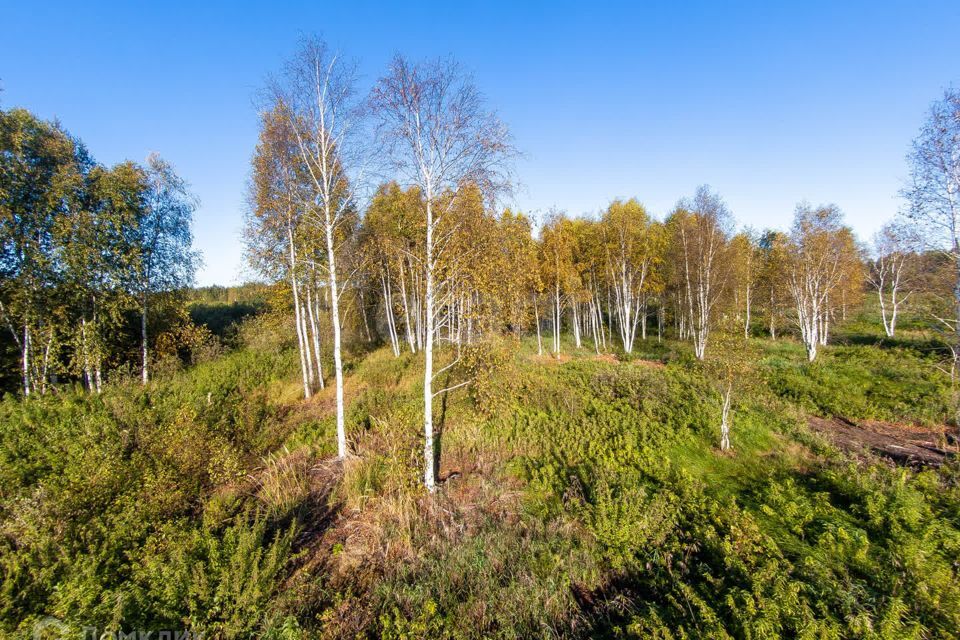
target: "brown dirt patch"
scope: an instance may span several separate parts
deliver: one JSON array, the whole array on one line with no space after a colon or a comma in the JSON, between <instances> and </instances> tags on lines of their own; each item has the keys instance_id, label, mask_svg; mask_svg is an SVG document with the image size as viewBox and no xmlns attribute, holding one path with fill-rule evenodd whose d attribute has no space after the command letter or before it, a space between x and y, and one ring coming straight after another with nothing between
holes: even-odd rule
<instances>
[{"instance_id":1,"label":"brown dirt patch","mask_svg":"<svg viewBox=\"0 0 960 640\"><path fill-rule=\"evenodd\" d=\"M897 463L916 467L931 466L939 466L944 463L948 456L956 454L956 439L949 434L946 427L935 429L875 421L854 422L838 418L829 419L812 416L808 418L808 424L812 430L825 436L841 449L854 453L859 453L865 450L889 459Z\"/></svg>"},{"instance_id":2,"label":"brown dirt patch","mask_svg":"<svg viewBox=\"0 0 960 640\"><path fill-rule=\"evenodd\" d=\"M632 365L658 369L663 369L665 366L663 362L652 360L640 359L636 359L631 361Z\"/></svg>"},{"instance_id":3,"label":"brown dirt patch","mask_svg":"<svg viewBox=\"0 0 960 640\"><path fill-rule=\"evenodd\" d=\"M618 359L614 354L608 353L602 353L591 356L593 360L607 363L611 364L615 364L620 363Z\"/></svg>"},{"instance_id":4,"label":"brown dirt patch","mask_svg":"<svg viewBox=\"0 0 960 640\"><path fill-rule=\"evenodd\" d=\"M543 364L563 364L570 361L572 358L569 354L561 353L555 355L549 354L531 356L531 359L535 362Z\"/></svg>"}]
</instances>

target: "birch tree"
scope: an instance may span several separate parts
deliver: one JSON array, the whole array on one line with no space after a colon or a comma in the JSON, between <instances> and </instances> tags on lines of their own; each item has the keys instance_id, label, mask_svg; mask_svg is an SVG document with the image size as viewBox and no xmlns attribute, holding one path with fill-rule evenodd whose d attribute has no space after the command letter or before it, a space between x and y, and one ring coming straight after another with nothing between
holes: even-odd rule
<instances>
[{"instance_id":1,"label":"birch tree","mask_svg":"<svg viewBox=\"0 0 960 640\"><path fill-rule=\"evenodd\" d=\"M314 37L304 41L296 57L286 66L282 79L271 83L270 92L277 108L286 118L288 126L296 141L300 158L313 185L314 207L307 208L307 214L318 223L323 232L326 257L325 265L333 339L338 457L342 459L347 453L344 413L341 298L347 288L345 279L339 270L340 260L339 250L357 201L357 185L361 182L364 148L358 139L360 113L356 90L356 66L328 48L324 42Z\"/></svg>"},{"instance_id":2,"label":"birch tree","mask_svg":"<svg viewBox=\"0 0 960 640\"><path fill-rule=\"evenodd\" d=\"M646 296L648 289L648 278L658 257L655 236L650 219L644 207L634 198L625 202L616 200L608 207L601 220L606 241L606 251L609 262L608 273L614 294L614 312L623 348L626 353L632 353L638 325L646 322Z\"/></svg>"},{"instance_id":3,"label":"birch tree","mask_svg":"<svg viewBox=\"0 0 960 640\"><path fill-rule=\"evenodd\" d=\"M781 231L767 230L761 236L758 243L759 257L757 287L762 307L766 312L769 334L772 340L777 338L777 329L788 310L788 278L790 269L789 260L789 237Z\"/></svg>"},{"instance_id":4,"label":"birch tree","mask_svg":"<svg viewBox=\"0 0 960 640\"><path fill-rule=\"evenodd\" d=\"M307 278L309 257L317 253L317 235L312 227L306 223L306 209L313 206L312 187L300 160L296 141L284 115L275 107L262 113L259 140L252 159L252 174L249 189L249 207L244 234L247 259L256 270L269 278L288 284L299 357L304 397L311 398L316 386L323 388L323 372L320 357L319 338L308 320L311 310L305 289L312 284Z\"/></svg>"},{"instance_id":5,"label":"birch tree","mask_svg":"<svg viewBox=\"0 0 960 640\"><path fill-rule=\"evenodd\" d=\"M556 357L561 351L562 314L570 291L576 290L579 286L579 279L574 262L574 236L570 221L561 213L553 212L546 221L541 231L540 247L541 253L541 272L546 292L552 303L552 352Z\"/></svg>"},{"instance_id":6,"label":"birch tree","mask_svg":"<svg viewBox=\"0 0 960 640\"><path fill-rule=\"evenodd\" d=\"M522 213L506 209L501 215L498 226L499 234L500 260L497 266L497 271L504 287L503 291L506 327L518 338L532 322L537 313L534 308L534 300L541 287L537 262L537 246L532 234L532 224L529 218Z\"/></svg>"},{"instance_id":7,"label":"birch tree","mask_svg":"<svg viewBox=\"0 0 960 640\"><path fill-rule=\"evenodd\" d=\"M422 315L420 301L422 297L420 272L416 268L420 259L425 228L422 198L417 188L402 189L395 181L379 186L364 214L361 243L372 269L376 272L386 329L395 356L400 356L401 342L405 342L410 353L417 353L422 342L419 319Z\"/></svg>"},{"instance_id":8,"label":"birch tree","mask_svg":"<svg viewBox=\"0 0 960 640\"><path fill-rule=\"evenodd\" d=\"M891 338L895 336L897 323L901 305L905 304L912 294L910 277L914 252L908 231L895 223L888 223L874 236L874 257L871 262L867 277L868 281L877 294L881 315L882 324L886 335Z\"/></svg>"},{"instance_id":9,"label":"birch tree","mask_svg":"<svg viewBox=\"0 0 960 640\"><path fill-rule=\"evenodd\" d=\"M953 335L949 341L954 353L954 363L960 358L960 90L951 88L945 91L943 97L932 105L909 154L910 172L909 183L903 194L908 203L907 217L922 231L926 247L943 253L953 263L953 316L936 318Z\"/></svg>"},{"instance_id":10,"label":"birch tree","mask_svg":"<svg viewBox=\"0 0 960 640\"><path fill-rule=\"evenodd\" d=\"M0 327L9 330L16 349L22 394L42 393L62 381L78 380L90 391L101 391L106 367L123 359L127 346L123 329L129 312L141 310L141 364L145 380L148 373L147 299L177 299L174 290L189 282L196 256L190 249L189 217L193 206L183 183L166 163L153 156L147 168L128 161L109 169L96 164L82 143L55 123L45 123L23 109L0 113Z\"/></svg>"},{"instance_id":11,"label":"birch tree","mask_svg":"<svg viewBox=\"0 0 960 640\"><path fill-rule=\"evenodd\" d=\"M398 55L371 92L370 104L378 118L377 134L402 181L418 187L422 195L425 215L425 239L420 263L424 282L424 483L428 491L434 491L436 463L432 404L434 396L444 391L434 391L434 331L437 309L435 278L439 260L443 259L455 222L447 220L464 185L473 183L489 197L506 184L505 161L510 153L509 132L494 114L486 110L482 97L470 78L453 62L447 59L415 64Z\"/></svg>"},{"instance_id":12,"label":"birch tree","mask_svg":"<svg viewBox=\"0 0 960 640\"><path fill-rule=\"evenodd\" d=\"M828 336L831 306L831 296L837 292L845 275L854 248L850 241L851 235L842 223L842 212L834 205L823 205L815 208L806 203L801 203L797 207L791 232L790 259L788 285L795 307L797 322L809 361L814 361L817 355L818 347L824 345Z\"/></svg>"},{"instance_id":13,"label":"birch tree","mask_svg":"<svg viewBox=\"0 0 960 640\"><path fill-rule=\"evenodd\" d=\"M679 274L679 298L682 316L693 342L695 357L703 361L717 305L721 298L727 283L729 229L732 223L730 212L721 198L706 186L700 186L692 200L681 200L669 221L673 234L675 268Z\"/></svg>"},{"instance_id":14,"label":"birch tree","mask_svg":"<svg viewBox=\"0 0 960 640\"><path fill-rule=\"evenodd\" d=\"M574 325L581 325L575 329L577 333L589 334L593 343L594 351L598 354L607 349L607 333L602 314L604 292L610 288L608 273L611 269L608 257L608 245L603 222L582 218L574 221L575 226L574 269L578 280L576 294L573 301L579 310L574 319ZM638 292L638 296L644 296L643 292ZM635 309L643 305L638 302ZM641 331L644 325L640 322Z\"/></svg>"},{"instance_id":15,"label":"birch tree","mask_svg":"<svg viewBox=\"0 0 960 640\"><path fill-rule=\"evenodd\" d=\"M141 378L143 385L149 381L149 343L148 326L149 304L152 296L170 293L188 286L192 283L199 256L192 248L192 216L197 206L197 200L190 192L186 182L176 174L171 164L154 153L149 156L146 169L148 187L145 202L135 224L129 230L128 245L131 251L130 262L131 267L125 279L131 293L138 300L140 307L140 338Z\"/></svg>"},{"instance_id":16,"label":"birch tree","mask_svg":"<svg viewBox=\"0 0 960 640\"><path fill-rule=\"evenodd\" d=\"M732 450L733 404L736 396L745 392L750 387L752 369L758 354L732 316L727 316L716 329L715 346L711 351L711 356L705 360L704 365L709 377L713 382L720 396L720 450L726 452Z\"/></svg>"},{"instance_id":17,"label":"birch tree","mask_svg":"<svg viewBox=\"0 0 960 640\"><path fill-rule=\"evenodd\" d=\"M84 187L84 204L63 218L61 258L74 314L79 317L74 327L72 370L78 372L88 390L101 391L104 383L104 364L109 355L108 338L122 331L125 312L137 303L122 286L124 275L131 268L131 259L135 254L128 242L127 230L135 227L145 206L149 187L147 174L140 165L127 161L109 169L98 166L89 171Z\"/></svg>"},{"instance_id":18,"label":"birch tree","mask_svg":"<svg viewBox=\"0 0 960 640\"><path fill-rule=\"evenodd\" d=\"M0 318L18 350L21 389L25 395L45 390L60 331L58 319L62 302L55 292L61 281L62 269L58 263L59 243L59 221L77 204L74 190L80 178L81 151L71 137L57 125L41 121L25 110L15 109L8 112L0 111L0 249Z\"/></svg>"},{"instance_id":19,"label":"birch tree","mask_svg":"<svg viewBox=\"0 0 960 640\"><path fill-rule=\"evenodd\" d=\"M749 339L750 333L755 287L757 276L757 242L754 232L748 228L734 236L731 241L731 260L732 264L731 275L733 281L731 289L734 295L734 306L737 316L742 319L744 337Z\"/></svg>"}]
</instances>

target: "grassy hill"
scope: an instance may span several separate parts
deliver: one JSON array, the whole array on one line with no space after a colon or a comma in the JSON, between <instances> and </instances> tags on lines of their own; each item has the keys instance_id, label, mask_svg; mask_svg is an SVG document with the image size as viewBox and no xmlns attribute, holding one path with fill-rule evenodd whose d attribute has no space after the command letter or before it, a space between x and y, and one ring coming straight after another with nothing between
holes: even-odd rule
<instances>
[{"instance_id":1,"label":"grassy hill","mask_svg":"<svg viewBox=\"0 0 960 640\"><path fill-rule=\"evenodd\" d=\"M496 342L467 348L450 381L473 375L474 384L437 398L441 489L430 497L420 488L422 368L418 357L382 349L350 355L347 370L348 422L353 458L336 463L331 390L300 401L295 356L286 338L261 320L249 321L234 350L141 387L133 383L113 386L98 397L76 392L0 403L0 626L4 633L26 637L49 615L79 630L193 629L209 637L529 638L534 637L688 638L947 638L960 636L960 467L952 457L940 466L900 466L865 449L835 447L830 437L807 427L810 415L944 432L954 405L949 375L938 367L943 355L920 334L882 341L866 319L852 322L815 364L807 364L800 346L789 341L753 340L761 358L734 400L733 452L718 451L721 396L682 343L648 341L633 358L600 355L566 345L563 358L537 356L535 342ZM956 448L945 433L940 446Z\"/></svg>"}]
</instances>

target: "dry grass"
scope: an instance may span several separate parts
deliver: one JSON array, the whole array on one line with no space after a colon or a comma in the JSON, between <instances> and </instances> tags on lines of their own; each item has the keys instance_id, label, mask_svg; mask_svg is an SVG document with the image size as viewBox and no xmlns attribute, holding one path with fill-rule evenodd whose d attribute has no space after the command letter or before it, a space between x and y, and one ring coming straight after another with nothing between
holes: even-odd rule
<instances>
[{"instance_id":1,"label":"dry grass","mask_svg":"<svg viewBox=\"0 0 960 640\"><path fill-rule=\"evenodd\" d=\"M307 451L303 448L292 452L284 447L278 451L273 452L264 458L262 466L254 471L249 477L255 496L265 507L268 513L275 516L289 512L304 502L310 491L309 473L312 462Z\"/></svg>"}]
</instances>

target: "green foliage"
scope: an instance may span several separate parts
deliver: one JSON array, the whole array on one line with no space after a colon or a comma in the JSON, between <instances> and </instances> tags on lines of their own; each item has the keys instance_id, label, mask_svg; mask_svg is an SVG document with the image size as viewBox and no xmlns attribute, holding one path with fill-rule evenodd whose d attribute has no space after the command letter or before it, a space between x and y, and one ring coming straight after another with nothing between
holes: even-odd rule
<instances>
[{"instance_id":1,"label":"green foliage","mask_svg":"<svg viewBox=\"0 0 960 640\"><path fill-rule=\"evenodd\" d=\"M261 312L264 307L263 303L238 301L229 303L215 302L192 302L189 306L189 312L192 322L197 325L206 326L211 333L221 339L229 339L235 341L238 325L244 320Z\"/></svg>"},{"instance_id":2,"label":"green foliage","mask_svg":"<svg viewBox=\"0 0 960 640\"><path fill-rule=\"evenodd\" d=\"M195 367L156 387L118 386L95 398L78 393L20 401L9 397L0 402L0 512L3 536L0 540L0 627L9 632L29 618L51 614L70 623L114 630L138 624L165 627L182 624L229 638L251 634L264 614L289 556L292 529L272 531L270 522L251 508L249 498L214 499L214 492L243 481L248 471L285 436L283 426L265 391L289 369L290 358L244 351ZM209 525L198 514L222 514Z\"/></svg>"},{"instance_id":3,"label":"green foliage","mask_svg":"<svg viewBox=\"0 0 960 640\"><path fill-rule=\"evenodd\" d=\"M596 358L585 352L567 361L537 358L530 344L487 343L464 350L448 384L471 378L474 384L443 395L437 422L442 441L441 490L429 498L419 488L422 363L416 356L380 349L350 363L348 429L355 457L333 465L333 421L324 396L293 405L297 364L286 334L261 315L241 327L252 343L148 385L117 386L96 397L77 393L0 402L0 621L4 632L28 634L34 621L51 614L70 624L112 629L188 627L212 637L532 638L537 637L697 638L955 638L960 624L960 466L918 472L864 460L853 462L820 446L803 430L803 410L850 417L937 422L945 413L948 385L924 353L903 346L847 344L829 348L810 366L798 344L751 341L762 354L750 384L735 398L735 456L716 451L719 402L711 372L672 343L657 350L661 360Z\"/></svg>"},{"instance_id":4,"label":"green foliage","mask_svg":"<svg viewBox=\"0 0 960 640\"><path fill-rule=\"evenodd\" d=\"M238 514L237 522L220 530L203 527L185 532L162 530L146 542L143 559L135 569L133 579L139 588L135 596L141 605L140 612L146 625L161 620L188 620L191 628L202 631L211 636L228 638L257 637L263 630L272 600L278 596L280 580L285 574L295 530L291 528L271 534L264 519L248 512Z\"/></svg>"},{"instance_id":5,"label":"green foliage","mask_svg":"<svg viewBox=\"0 0 960 640\"><path fill-rule=\"evenodd\" d=\"M0 382L6 390L18 389L25 395L48 392L65 382L81 382L89 390L99 389L112 375L142 358L140 348L150 350L155 328L168 329L156 310L172 306L182 311L182 290L191 283L199 255L191 249L191 222L196 203L171 166L153 153L144 167L128 161L109 168L97 164L82 143L68 134L57 122L43 122L24 109L0 110L0 318L8 334L0 351ZM130 332L133 314L141 315L146 326Z\"/></svg>"},{"instance_id":6,"label":"green foliage","mask_svg":"<svg viewBox=\"0 0 960 640\"><path fill-rule=\"evenodd\" d=\"M893 638L952 636L957 626L957 549L956 496L941 500L953 477L930 472L918 475L880 465L855 467L827 459L802 472L788 453L764 452L773 442L789 437L795 428L776 413L783 408L757 388L740 408L746 433L737 458L712 455L711 435L705 427L714 413L706 381L686 365L670 365L663 370L577 361L535 377L544 394L522 390L523 405L513 407L511 441L525 452L512 467L528 486L528 509L541 518L566 517L586 528L609 578L585 611L594 635L641 637L860 637ZM864 406L895 407L897 392L876 385ZM851 355L841 351L821 365L833 375L849 375ZM865 361L879 367L877 354L867 353ZM920 365L914 360L903 367L911 372Z\"/></svg>"},{"instance_id":7,"label":"green foliage","mask_svg":"<svg viewBox=\"0 0 960 640\"><path fill-rule=\"evenodd\" d=\"M777 355L769 357L764 362L766 382L774 393L808 411L825 416L838 416L850 419L875 419L937 425L945 422L951 414L950 379L939 369L937 357L910 349L869 346L839 346L828 350L815 363L803 363Z\"/></svg>"}]
</instances>

